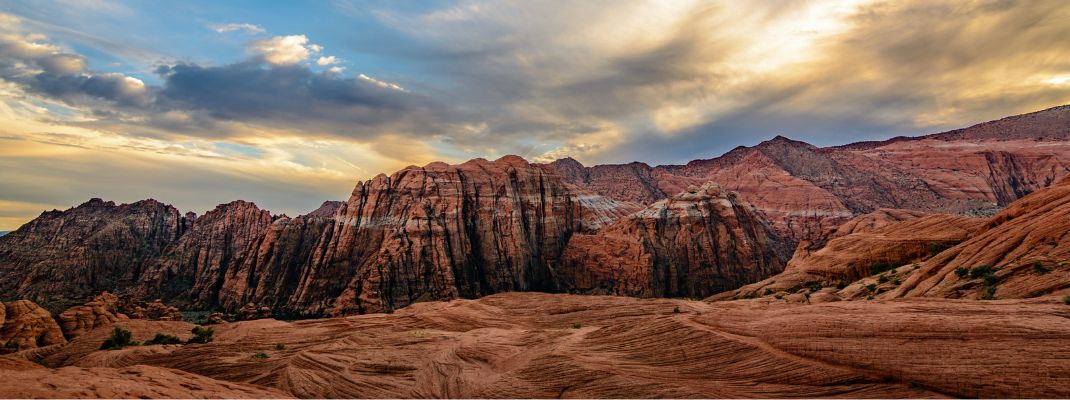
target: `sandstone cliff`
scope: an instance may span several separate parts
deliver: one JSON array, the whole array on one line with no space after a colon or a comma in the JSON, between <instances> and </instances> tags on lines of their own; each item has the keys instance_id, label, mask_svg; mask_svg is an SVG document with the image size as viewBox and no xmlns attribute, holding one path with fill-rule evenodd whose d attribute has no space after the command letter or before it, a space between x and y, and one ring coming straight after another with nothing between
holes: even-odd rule
<instances>
[{"instance_id":1,"label":"sandstone cliff","mask_svg":"<svg viewBox=\"0 0 1070 400\"><path fill-rule=\"evenodd\" d=\"M190 221L181 215L177 209L153 200L145 200L130 204L117 205L96 198L66 211L48 211L16 231L0 238L0 300L29 299L39 302L57 312L70 305L81 304L87 298L103 290L115 290L138 282L144 265L154 260L187 229Z\"/></svg>"},{"instance_id":2,"label":"sandstone cliff","mask_svg":"<svg viewBox=\"0 0 1070 400\"><path fill-rule=\"evenodd\" d=\"M712 183L700 187L693 187L669 199L660 201L648 208L631 215L595 234L574 236L569 244L560 267L554 271L559 287L579 293L669 297L700 297L756 281L781 271L791 251L754 211L752 206L741 201L735 193L727 192Z\"/></svg>"}]
</instances>

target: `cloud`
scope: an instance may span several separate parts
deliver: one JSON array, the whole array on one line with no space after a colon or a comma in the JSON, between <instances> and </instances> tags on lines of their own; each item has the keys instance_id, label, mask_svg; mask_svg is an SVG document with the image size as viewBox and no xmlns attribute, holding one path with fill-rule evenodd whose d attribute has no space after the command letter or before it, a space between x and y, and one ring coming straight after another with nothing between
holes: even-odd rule
<instances>
[{"instance_id":1,"label":"cloud","mask_svg":"<svg viewBox=\"0 0 1070 400\"><path fill-rule=\"evenodd\" d=\"M339 60L334 56L321 56L316 60L316 64L322 66L330 65L339 63Z\"/></svg>"},{"instance_id":2,"label":"cloud","mask_svg":"<svg viewBox=\"0 0 1070 400\"><path fill-rule=\"evenodd\" d=\"M308 38L304 35L290 35L288 36L276 36L268 39L258 40L249 44L248 49L256 57L267 63L274 65L291 65L299 63L308 59L310 55L321 51L322 47L314 44L310 44Z\"/></svg>"},{"instance_id":3,"label":"cloud","mask_svg":"<svg viewBox=\"0 0 1070 400\"><path fill-rule=\"evenodd\" d=\"M218 33L224 33L238 31L249 34L265 33L265 29L259 25L247 23L228 23L222 24L212 23L207 26Z\"/></svg>"}]
</instances>

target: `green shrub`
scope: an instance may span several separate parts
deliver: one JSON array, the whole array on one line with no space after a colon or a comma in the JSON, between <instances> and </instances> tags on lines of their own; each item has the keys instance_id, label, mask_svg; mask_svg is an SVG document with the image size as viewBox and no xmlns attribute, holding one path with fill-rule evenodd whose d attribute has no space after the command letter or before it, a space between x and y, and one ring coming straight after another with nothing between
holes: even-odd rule
<instances>
[{"instance_id":1,"label":"green shrub","mask_svg":"<svg viewBox=\"0 0 1070 400\"><path fill-rule=\"evenodd\" d=\"M779 299L783 299L783 295L780 293L776 293L773 297L779 300Z\"/></svg>"},{"instance_id":2,"label":"green shrub","mask_svg":"<svg viewBox=\"0 0 1070 400\"><path fill-rule=\"evenodd\" d=\"M882 283L881 284L888 282L888 277L884 275L880 275L878 278L878 283Z\"/></svg>"},{"instance_id":3,"label":"green shrub","mask_svg":"<svg viewBox=\"0 0 1070 400\"><path fill-rule=\"evenodd\" d=\"M1039 275L1047 274L1048 273L1052 270L1046 267L1045 267L1041 261L1036 261L1032 264L1032 268L1033 272Z\"/></svg>"},{"instance_id":4,"label":"green shrub","mask_svg":"<svg viewBox=\"0 0 1070 400\"><path fill-rule=\"evenodd\" d=\"M206 328L198 326L192 329L191 331L195 336L187 341L188 344L202 344L207 343L212 341L214 333L214 329L210 327Z\"/></svg>"},{"instance_id":5,"label":"green shrub","mask_svg":"<svg viewBox=\"0 0 1070 400\"><path fill-rule=\"evenodd\" d=\"M989 265L982 265L973 268L969 271L969 275L971 279L975 279L983 277L987 275L990 275L994 273L994 269Z\"/></svg>"},{"instance_id":6,"label":"green shrub","mask_svg":"<svg viewBox=\"0 0 1070 400\"><path fill-rule=\"evenodd\" d=\"M1064 304L1069 305L1070 305L1070 295L1066 296L1063 299Z\"/></svg>"},{"instance_id":7,"label":"green shrub","mask_svg":"<svg viewBox=\"0 0 1070 400\"><path fill-rule=\"evenodd\" d=\"M110 337L105 340L100 347L101 350L110 349L120 349L129 346L135 346L139 344L137 341L132 340L132 333L119 327L115 327L112 332Z\"/></svg>"},{"instance_id":8,"label":"green shrub","mask_svg":"<svg viewBox=\"0 0 1070 400\"><path fill-rule=\"evenodd\" d=\"M817 282L813 282L808 285L808 287L811 292L815 292L820 291L823 287L821 283Z\"/></svg>"},{"instance_id":9,"label":"green shrub","mask_svg":"<svg viewBox=\"0 0 1070 400\"><path fill-rule=\"evenodd\" d=\"M280 343L279 343L275 345L275 350L276 350L280 351L285 350L286 346L284 344Z\"/></svg>"},{"instance_id":10,"label":"green shrub","mask_svg":"<svg viewBox=\"0 0 1070 400\"><path fill-rule=\"evenodd\" d=\"M955 274L960 278L966 278L969 274L970 270L968 268L964 267L957 267L955 270Z\"/></svg>"},{"instance_id":11,"label":"green shrub","mask_svg":"<svg viewBox=\"0 0 1070 400\"><path fill-rule=\"evenodd\" d=\"M144 345L156 345L177 344L181 344L182 342L179 338L171 335L161 334L163 333L157 333L153 338L145 342Z\"/></svg>"},{"instance_id":12,"label":"green shrub","mask_svg":"<svg viewBox=\"0 0 1070 400\"><path fill-rule=\"evenodd\" d=\"M262 352L257 352L250 356L250 360L258 361L264 360L270 357L266 353Z\"/></svg>"},{"instance_id":13,"label":"green shrub","mask_svg":"<svg viewBox=\"0 0 1070 400\"><path fill-rule=\"evenodd\" d=\"M892 282L893 284L898 286L899 285L902 283L901 279L897 277L898 278L893 279Z\"/></svg>"},{"instance_id":14,"label":"green shrub","mask_svg":"<svg viewBox=\"0 0 1070 400\"><path fill-rule=\"evenodd\" d=\"M571 324L571 328L574 329L580 329L582 326L582 324L577 322L575 322Z\"/></svg>"},{"instance_id":15,"label":"green shrub","mask_svg":"<svg viewBox=\"0 0 1070 400\"><path fill-rule=\"evenodd\" d=\"M868 284L865 286L866 290L870 291L874 291L876 289L877 285L872 283L870 284Z\"/></svg>"},{"instance_id":16,"label":"green shrub","mask_svg":"<svg viewBox=\"0 0 1070 400\"><path fill-rule=\"evenodd\" d=\"M841 290L847 287L850 284L846 281L842 281L842 280L836 284L836 288L839 290Z\"/></svg>"},{"instance_id":17,"label":"green shrub","mask_svg":"<svg viewBox=\"0 0 1070 400\"><path fill-rule=\"evenodd\" d=\"M770 289L772 288L766 288L763 294L763 296L767 296L772 294L774 292Z\"/></svg>"},{"instance_id":18,"label":"green shrub","mask_svg":"<svg viewBox=\"0 0 1070 400\"><path fill-rule=\"evenodd\" d=\"M985 286L979 298L981 300L995 300L995 293L997 288L994 284L989 286Z\"/></svg>"}]
</instances>

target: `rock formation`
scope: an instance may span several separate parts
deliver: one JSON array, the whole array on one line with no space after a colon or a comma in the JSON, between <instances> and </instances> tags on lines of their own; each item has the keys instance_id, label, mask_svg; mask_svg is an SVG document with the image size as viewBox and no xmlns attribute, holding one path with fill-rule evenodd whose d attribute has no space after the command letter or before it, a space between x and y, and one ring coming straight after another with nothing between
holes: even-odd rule
<instances>
[{"instance_id":1,"label":"rock formation","mask_svg":"<svg viewBox=\"0 0 1070 400\"><path fill-rule=\"evenodd\" d=\"M214 305L226 274L242 253L272 222L272 216L268 211L260 210L255 204L241 200L221 205L197 219L186 233L155 262L146 268L139 285L139 294L170 299L183 306L196 308Z\"/></svg>"},{"instance_id":2,"label":"rock formation","mask_svg":"<svg viewBox=\"0 0 1070 400\"><path fill-rule=\"evenodd\" d=\"M119 312L119 306L120 300L118 296L107 292L103 292L84 305L71 307L61 313L58 317L61 330L68 339L72 339L94 329L109 326L117 322L128 320L128 316Z\"/></svg>"},{"instance_id":3,"label":"rock formation","mask_svg":"<svg viewBox=\"0 0 1070 400\"><path fill-rule=\"evenodd\" d=\"M24 350L58 344L63 344L67 342L60 327L54 320L47 310L28 300L18 300L13 302L0 303L0 312L3 316L0 320L0 342L5 350Z\"/></svg>"},{"instance_id":4,"label":"rock formation","mask_svg":"<svg viewBox=\"0 0 1070 400\"><path fill-rule=\"evenodd\" d=\"M1053 294L1070 294L1070 177L1049 188L1029 195L1013 203L992 218L968 240L941 253L923 264L918 272L908 280L892 295L907 297L917 296L951 298L1025 298Z\"/></svg>"},{"instance_id":5,"label":"rock formation","mask_svg":"<svg viewBox=\"0 0 1070 400\"><path fill-rule=\"evenodd\" d=\"M190 221L172 207L153 200L145 200L130 204L117 205L96 198L66 211L48 211L0 240L0 300L30 299L42 303L57 312L69 306L79 304L102 290L114 290L128 286L139 280L143 266L157 258L164 249L184 233Z\"/></svg>"},{"instance_id":6,"label":"rock formation","mask_svg":"<svg viewBox=\"0 0 1070 400\"><path fill-rule=\"evenodd\" d=\"M855 218L824 236L829 238L825 244L815 249L804 244L799 246L783 273L741 288L716 295L712 299L723 299L791 292L817 284L817 288L842 285L910 263L924 260L966 240L978 228L985 223L983 219L970 217L935 214L928 215L904 210L883 209Z\"/></svg>"},{"instance_id":7,"label":"rock formation","mask_svg":"<svg viewBox=\"0 0 1070 400\"><path fill-rule=\"evenodd\" d=\"M734 193L724 191L718 185L711 183L700 187L692 187L671 199L660 201L592 235L576 235L570 241L560 267L553 271L559 287L574 292L583 293L670 297L701 297L756 281L781 271L791 251L754 211Z\"/></svg>"}]
</instances>

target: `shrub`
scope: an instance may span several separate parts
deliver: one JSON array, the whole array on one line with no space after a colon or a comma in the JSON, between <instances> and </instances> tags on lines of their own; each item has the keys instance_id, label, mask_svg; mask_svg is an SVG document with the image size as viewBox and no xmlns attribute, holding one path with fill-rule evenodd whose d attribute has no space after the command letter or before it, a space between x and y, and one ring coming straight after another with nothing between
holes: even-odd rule
<instances>
[{"instance_id":1,"label":"shrub","mask_svg":"<svg viewBox=\"0 0 1070 400\"><path fill-rule=\"evenodd\" d=\"M989 286L985 286L979 298L981 300L995 300L995 293L997 288L994 284Z\"/></svg>"},{"instance_id":2,"label":"shrub","mask_svg":"<svg viewBox=\"0 0 1070 400\"><path fill-rule=\"evenodd\" d=\"M876 289L877 285L872 283L870 284L868 284L865 286L866 290L870 291L874 291Z\"/></svg>"},{"instance_id":3,"label":"shrub","mask_svg":"<svg viewBox=\"0 0 1070 400\"><path fill-rule=\"evenodd\" d=\"M571 328L574 329L579 329L582 327L581 323L575 322L571 324Z\"/></svg>"},{"instance_id":4,"label":"shrub","mask_svg":"<svg viewBox=\"0 0 1070 400\"><path fill-rule=\"evenodd\" d=\"M772 294L773 293L771 289L772 288L766 288L763 294L763 296L767 296Z\"/></svg>"},{"instance_id":5,"label":"shrub","mask_svg":"<svg viewBox=\"0 0 1070 400\"><path fill-rule=\"evenodd\" d=\"M841 290L847 287L849 283L846 281L840 281L836 284L836 288L839 290Z\"/></svg>"},{"instance_id":6,"label":"shrub","mask_svg":"<svg viewBox=\"0 0 1070 400\"><path fill-rule=\"evenodd\" d=\"M1066 296L1063 299L1064 304L1069 305L1070 305L1070 295Z\"/></svg>"},{"instance_id":7,"label":"shrub","mask_svg":"<svg viewBox=\"0 0 1070 400\"><path fill-rule=\"evenodd\" d=\"M1046 267L1045 267L1041 261L1035 261L1032 265L1032 269L1034 273L1041 275L1049 273L1052 270Z\"/></svg>"},{"instance_id":8,"label":"shrub","mask_svg":"<svg viewBox=\"0 0 1070 400\"><path fill-rule=\"evenodd\" d=\"M780 293L776 293L773 297L779 300L779 299L783 299L783 295Z\"/></svg>"},{"instance_id":9,"label":"shrub","mask_svg":"<svg viewBox=\"0 0 1070 400\"><path fill-rule=\"evenodd\" d=\"M894 264L883 262L875 264L871 267L871 275L879 274L895 268L896 267Z\"/></svg>"},{"instance_id":10,"label":"shrub","mask_svg":"<svg viewBox=\"0 0 1070 400\"><path fill-rule=\"evenodd\" d=\"M968 268L964 267L957 267L955 270L955 274L960 278L966 278L969 274L970 270Z\"/></svg>"},{"instance_id":11,"label":"shrub","mask_svg":"<svg viewBox=\"0 0 1070 400\"><path fill-rule=\"evenodd\" d=\"M680 313L681 311L679 307L677 306L676 305L673 309L673 313Z\"/></svg>"},{"instance_id":12,"label":"shrub","mask_svg":"<svg viewBox=\"0 0 1070 400\"><path fill-rule=\"evenodd\" d=\"M279 343L275 345L275 350L276 350L280 351L285 350L286 346L284 344L280 343Z\"/></svg>"},{"instance_id":13,"label":"shrub","mask_svg":"<svg viewBox=\"0 0 1070 400\"><path fill-rule=\"evenodd\" d=\"M182 342L179 338L171 335L161 334L163 333L157 333L153 338L145 342L144 345L156 345L177 344L181 344Z\"/></svg>"},{"instance_id":14,"label":"shrub","mask_svg":"<svg viewBox=\"0 0 1070 400\"><path fill-rule=\"evenodd\" d=\"M902 283L901 279L897 277L898 278L893 279L892 282L893 284L898 286L899 285Z\"/></svg>"},{"instance_id":15,"label":"shrub","mask_svg":"<svg viewBox=\"0 0 1070 400\"><path fill-rule=\"evenodd\" d=\"M821 290L822 288L822 284L818 282L813 282L808 285L809 290L812 292L816 292Z\"/></svg>"},{"instance_id":16,"label":"shrub","mask_svg":"<svg viewBox=\"0 0 1070 400\"><path fill-rule=\"evenodd\" d=\"M270 357L266 353L262 352L257 352L250 356L250 360L258 361L264 360Z\"/></svg>"},{"instance_id":17,"label":"shrub","mask_svg":"<svg viewBox=\"0 0 1070 400\"><path fill-rule=\"evenodd\" d=\"M214 329L210 327L205 328L198 326L192 329L191 331L195 336L187 341L188 344L202 344L207 343L212 341L214 332Z\"/></svg>"},{"instance_id":18,"label":"shrub","mask_svg":"<svg viewBox=\"0 0 1070 400\"><path fill-rule=\"evenodd\" d=\"M110 337L105 340L100 347L101 350L110 349L120 349L124 347L138 345L137 341L132 340L132 333L119 327L115 327L112 332Z\"/></svg>"},{"instance_id":19,"label":"shrub","mask_svg":"<svg viewBox=\"0 0 1070 400\"><path fill-rule=\"evenodd\" d=\"M888 282L888 277L884 275L880 275L878 278L878 283L882 283L881 284Z\"/></svg>"},{"instance_id":20,"label":"shrub","mask_svg":"<svg viewBox=\"0 0 1070 400\"><path fill-rule=\"evenodd\" d=\"M988 265L981 265L974 268L970 270L969 275L971 279L980 278L994 273L992 266Z\"/></svg>"}]
</instances>

